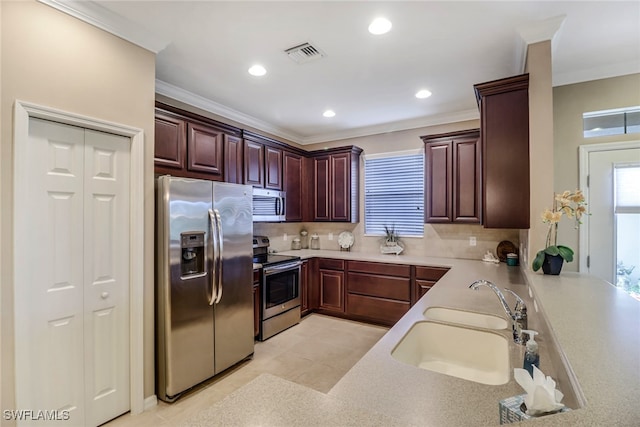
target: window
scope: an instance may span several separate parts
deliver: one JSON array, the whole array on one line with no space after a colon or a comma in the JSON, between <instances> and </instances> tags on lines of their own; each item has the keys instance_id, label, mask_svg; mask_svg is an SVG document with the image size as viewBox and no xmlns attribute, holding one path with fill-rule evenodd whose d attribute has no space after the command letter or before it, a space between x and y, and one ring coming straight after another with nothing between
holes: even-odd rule
<instances>
[{"instance_id":1,"label":"window","mask_svg":"<svg viewBox=\"0 0 640 427\"><path fill-rule=\"evenodd\" d=\"M583 116L583 135L585 138L611 135L615 135L636 133L640 133L640 107L631 107L633 108L618 109L584 113Z\"/></svg>"},{"instance_id":2,"label":"window","mask_svg":"<svg viewBox=\"0 0 640 427\"><path fill-rule=\"evenodd\" d=\"M383 235L385 226L394 227L396 232L401 236L422 236L424 231L424 152L399 152L394 154L376 155L365 156L365 234Z\"/></svg>"}]
</instances>

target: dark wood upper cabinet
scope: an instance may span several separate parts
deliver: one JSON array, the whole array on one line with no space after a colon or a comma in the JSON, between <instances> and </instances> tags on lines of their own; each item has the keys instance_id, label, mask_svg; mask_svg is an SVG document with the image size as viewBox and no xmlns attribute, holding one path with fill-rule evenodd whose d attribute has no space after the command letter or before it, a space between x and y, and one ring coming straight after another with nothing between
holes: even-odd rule
<instances>
[{"instance_id":1,"label":"dark wood upper cabinet","mask_svg":"<svg viewBox=\"0 0 640 427\"><path fill-rule=\"evenodd\" d=\"M283 182L284 178L283 167L283 153L286 151L297 151L293 148L289 148L285 143L248 131L244 131L244 183L255 187L276 190L283 190L284 186Z\"/></svg>"},{"instance_id":2,"label":"dark wood upper cabinet","mask_svg":"<svg viewBox=\"0 0 640 427\"><path fill-rule=\"evenodd\" d=\"M222 180L223 160L223 140L224 134L220 131L214 128L207 126L198 124L188 123L187 154L187 169L191 171L201 172L205 172L212 175L219 176Z\"/></svg>"},{"instance_id":3,"label":"dark wood upper cabinet","mask_svg":"<svg viewBox=\"0 0 640 427\"><path fill-rule=\"evenodd\" d=\"M304 216L303 188L304 182L303 178L304 164L304 158L297 154L285 151L283 155L283 189L286 193L285 202L285 213L287 221L304 221Z\"/></svg>"},{"instance_id":4,"label":"dark wood upper cabinet","mask_svg":"<svg viewBox=\"0 0 640 427\"><path fill-rule=\"evenodd\" d=\"M331 190L330 167L330 156L320 156L315 158L314 159L314 181L315 185L314 198L314 221L331 221L330 208L330 194Z\"/></svg>"},{"instance_id":5,"label":"dark wood upper cabinet","mask_svg":"<svg viewBox=\"0 0 640 427\"><path fill-rule=\"evenodd\" d=\"M265 188L277 190L282 190L283 188L282 178L283 162L283 154L282 150L268 146L265 146Z\"/></svg>"},{"instance_id":6,"label":"dark wood upper cabinet","mask_svg":"<svg viewBox=\"0 0 640 427\"><path fill-rule=\"evenodd\" d=\"M483 167L482 187L483 201L483 225L488 228L501 228L528 229L530 225L529 131L528 84L529 78L528 74L508 78L475 85L474 87L480 111Z\"/></svg>"},{"instance_id":7,"label":"dark wood upper cabinet","mask_svg":"<svg viewBox=\"0 0 640 427\"><path fill-rule=\"evenodd\" d=\"M425 223L479 223L481 210L481 153L479 135L479 130L475 130L454 132L421 137L425 143Z\"/></svg>"},{"instance_id":8,"label":"dark wood upper cabinet","mask_svg":"<svg viewBox=\"0 0 640 427\"><path fill-rule=\"evenodd\" d=\"M186 122L177 117L159 112L156 112L155 119L155 152L154 159L156 167L174 169L183 169L185 166L186 150Z\"/></svg>"},{"instance_id":9,"label":"dark wood upper cabinet","mask_svg":"<svg viewBox=\"0 0 640 427\"><path fill-rule=\"evenodd\" d=\"M234 136L225 135L224 144L224 182L243 184L243 143L242 138Z\"/></svg>"},{"instance_id":10,"label":"dark wood upper cabinet","mask_svg":"<svg viewBox=\"0 0 640 427\"><path fill-rule=\"evenodd\" d=\"M154 162L156 174L170 174L176 176L220 181L228 178L230 182L235 182L233 176L238 173L238 154L241 162L242 151L237 149L237 145L241 143L241 130L232 126L224 124L166 104L156 103L155 118ZM240 162L240 173L243 166Z\"/></svg>"},{"instance_id":11,"label":"dark wood upper cabinet","mask_svg":"<svg viewBox=\"0 0 640 427\"><path fill-rule=\"evenodd\" d=\"M262 188L264 187L264 144L244 139L244 184L251 185L255 187Z\"/></svg>"},{"instance_id":12,"label":"dark wood upper cabinet","mask_svg":"<svg viewBox=\"0 0 640 427\"><path fill-rule=\"evenodd\" d=\"M358 222L359 214L358 194L359 160L362 149L354 146L326 150L312 152L314 177L314 202L313 221Z\"/></svg>"}]
</instances>

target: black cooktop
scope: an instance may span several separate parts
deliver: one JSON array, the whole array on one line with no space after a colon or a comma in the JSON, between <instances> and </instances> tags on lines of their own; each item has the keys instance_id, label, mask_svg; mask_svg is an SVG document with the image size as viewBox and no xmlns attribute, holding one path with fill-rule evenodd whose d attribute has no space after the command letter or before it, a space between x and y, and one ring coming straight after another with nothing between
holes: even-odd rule
<instances>
[{"instance_id":1,"label":"black cooktop","mask_svg":"<svg viewBox=\"0 0 640 427\"><path fill-rule=\"evenodd\" d=\"M264 266L270 266L284 263L297 260L301 258L297 256L282 255L274 254L261 254L259 255L254 255L253 262L262 264Z\"/></svg>"}]
</instances>

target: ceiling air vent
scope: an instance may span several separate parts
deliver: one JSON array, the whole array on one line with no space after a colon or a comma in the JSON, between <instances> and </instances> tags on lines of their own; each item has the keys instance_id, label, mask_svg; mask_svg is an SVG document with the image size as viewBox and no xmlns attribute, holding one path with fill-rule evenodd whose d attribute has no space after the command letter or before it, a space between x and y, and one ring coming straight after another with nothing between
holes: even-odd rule
<instances>
[{"instance_id":1,"label":"ceiling air vent","mask_svg":"<svg viewBox=\"0 0 640 427\"><path fill-rule=\"evenodd\" d=\"M309 43L305 43L300 45L284 50L290 59L299 64L322 58L322 57L326 56L320 49L314 46Z\"/></svg>"}]
</instances>

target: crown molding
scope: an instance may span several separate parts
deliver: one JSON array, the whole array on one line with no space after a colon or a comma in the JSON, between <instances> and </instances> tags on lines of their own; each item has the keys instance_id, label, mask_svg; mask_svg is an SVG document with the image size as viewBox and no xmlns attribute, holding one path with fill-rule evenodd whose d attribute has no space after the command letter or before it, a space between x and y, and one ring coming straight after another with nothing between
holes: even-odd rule
<instances>
[{"instance_id":1,"label":"crown molding","mask_svg":"<svg viewBox=\"0 0 640 427\"><path fill-rule=\"evenodd\" d=\"M303 138L299 143L303 145L334 141L346 139L370 136L392 132L408 130L431 126L471 120L476 120L480 118L478 109L471 109L452 113L445 113L405 120L353 129Z\"/></svg>"},{"instance_id":2,"label":"crown molding","mask_svg":"<svg viewBox=\"0 0 640 427\"><path fill-rule=\"evenodd\" d=\"M477 109L473 109L449 114L441 114L413 119L329 133L306 137L272 125L254 117L230 108L161 80L156 79L156 93L184 103L270 134L301 145L305 145L373 135L456 122L479 119L479 113Z\"/></svg>"},{"instance_id":3,"label":"crown molding","mask_svg":"<svg viewBox=\"0 0 640 427\"><path fill-rule=\"evenodd\" d=\"M212 113L245 125L297 143L304 138L301 135L292 133L281 128L272 125L266 122L196 94L156 78L156 93L163 95L176 100Z\"/></svg>"},{"instance_id":4,"label":"crown molding","mask_svg":"<svg viewBox=\"0 0 640 427\"><path fill-rule=\"evenodd\" d=\"M92 1L80 0L37 0L42 3L78 19L137 45L156 54L166 48L171 41L141 28L127 19L107 9Z\"/></svg>"},{"instance_id":5,"label":"crown molding","mask_svg":"<svg viewBox=\"0 0 640 427\"><path fill-rule=\"evenodd\" d=\"M552 85L555 87L584 82L627 75L634 74L640 74L640 62L636 61L628 61L626 62L613 64L609 64L598 67L586 69L582 69L575 72L561 73L554 73Z\"/></svg>"},{"instance_id":6,"label":"crown molding","mask_svg":"<svg viewBox=\"0 0 640 427\"><path fill-rule=\"evenodd\" d=\"M551 44L552 56L557 47L558 41L566 18L566 14L555 17L525 25L517 29L519 35L518 46L516 50L516 62L520 73L524 72L526 65L527 51L529 45L544 41L550 40Z\"/></svg>"}]
</instances>

